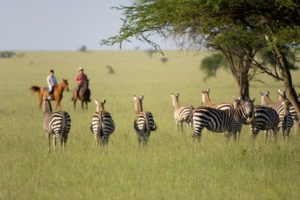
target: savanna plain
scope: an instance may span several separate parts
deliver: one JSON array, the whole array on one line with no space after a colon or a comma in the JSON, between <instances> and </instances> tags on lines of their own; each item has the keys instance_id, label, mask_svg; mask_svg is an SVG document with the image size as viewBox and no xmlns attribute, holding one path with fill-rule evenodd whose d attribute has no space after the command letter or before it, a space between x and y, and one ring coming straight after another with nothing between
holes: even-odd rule
<instances>
[{"instance_id":1,"label":"savanna plain","mask_svg":"<svg viewBox=\"0 0 300 200\"><path fill-rule=\"evenodd\" d=\"M173 110L170 94L179 92L181 105L191 104L195 107L201 106L201 90L211 88L211 102L232 102L232 96L238 97L238 89L229 71L223 70L217 73L216 77L203 81L205 75L199 69L200 60L212 52L202 51L165 51L165 57L169 58L165 63L161 61L162 55L155 54L151 57L145 51L119 51L69 52L28 51L17 53L21 56L10 58L0 59L0 142L0 199L172 199L300 199L300 137L293 129L288 143L278 136L278 143L269 142L265 145L262 131L253 145L248 126L243 126L240 142L226 141L221 134L203 131L201 144L193 143L191 134L185 126L184 133L177 132L173 118ZM106 110L111 113L116 125L116 130L111 136L107 148L96 147L94 139L90 131L91 116L95 111L95 105L92 100L87 111L81 111L79 103L74 111L70 92L65 92L62 102L62 109L71 114L72 124L66 150L62 154L58 147L55 152L48 153L47 140L43 131L43 114L38 108L37 95L28 89L33 85L46 86L46 77L50 69L54 69L59 83L64 78L69 80L70 91L75 87L74 80L78 67L84 67L90 80L91 98L101 100L106 99ZM133 127L134 113L133 95L144 95L144 109L153 113L158 129L152 133L147 147L140 147ZM276 89L282 88L282 83L262 75L258 77L265 82L251 82L251 97L256 97L255 103L260 104L259 91L270 90L272 100L277 101ZM300 85L300 72L296 71L292 73L295 84ZM116 74L109 74L106 65L113 66Z\"/></svg>"}]
</instances>

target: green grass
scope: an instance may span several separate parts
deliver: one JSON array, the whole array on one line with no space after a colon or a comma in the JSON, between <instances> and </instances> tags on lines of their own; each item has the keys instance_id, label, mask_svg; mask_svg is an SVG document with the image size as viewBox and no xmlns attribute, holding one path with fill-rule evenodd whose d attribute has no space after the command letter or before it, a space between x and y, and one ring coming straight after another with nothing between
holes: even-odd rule
<instances>
[{"instance_id":1,"label":"green grass","mask_svg":"<svg viewBox=\"0 0 300 200\"><path fill-rule=\"evenodd\" d=\"M213 102L232 102L232 96L237 96L238 89L230 73L225 71L219 72L216 78L203 82L204 75L199 69L200 60L209 52L165 52L169 60L165 65L160 60L161 56L156 54L150 59L146 53L130 51L112 52L24 52L25 56L8 59L0 59L1 72L0 77L0 159L0 199L176 199L300 199L300 139L293 130L289 143L284 142L280 137L277 144L271 143L264 145L263 134L259 135L254 146L248 128L244 125L240 143L232 141L226 142L222 135L204 131L201 144L193 144L190 132L178 133L175 128L170 93L179 91L181 104L191 104L196 107L201 105L201 89L211 88L211 98ZM49 154L42 126L43 116L37 105L37 96L29 91L29 87L33 85L44 86L49 69L53 67L59 80L65 78L69 79L71 89L75 87L73 80L79 66L84 67L91 81L92 98L107 99L106 108L112 115L116 124L116 130L111 137L107 148L96 148L94 139L89 130L92 115L95 110L94 103L90 104L88 111L73 110L70 93L64 93L62 108L71 114L72 124L66 152L62 154L59 151ZM159 129L151 135L148 146L144 148L139 147L133 127L134 111L132 95L145 95L144 108L153 113ZM283 85L267 77L261 77L266 83L251 82L251 95L256 98L256 103L260 103L259 91L270 90L272 99L277 99L276 90ZM116 71L115 75L108 75L105 65L111 65ZM300 72L293 72L294 83L300 85Z\"/></svg>"}]
</instances>

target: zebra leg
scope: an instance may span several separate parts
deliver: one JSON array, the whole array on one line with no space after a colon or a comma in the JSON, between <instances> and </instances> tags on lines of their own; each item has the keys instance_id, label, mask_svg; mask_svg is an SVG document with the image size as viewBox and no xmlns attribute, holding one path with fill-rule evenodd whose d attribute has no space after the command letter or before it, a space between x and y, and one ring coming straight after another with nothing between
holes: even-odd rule
<instances>
[{"instance_id":1,"label":"zebra leg","mask_svg":"<svg viewBox=\"0 0 300 200\"><path fill-rule=\"evenodd\" d=\"M269 134L267 130L265 132L264 143L267 144L268 138L268 134Z\"/></svg>"},{"instance_id":2,"label":"zebra leg","mask_svg":"<svg viewBox=\"0 0 300 200\"><path fill-rule=\"evenodd\" d=\"M191 133L192 131L193 123L191 122L188 123L189 132Z\"/></svg>"},{"instance_id":3,"label":"zebra leg","mask_svg":"<svg viewBox=\"0 0 300 200\"><path fill-rule=\"evenodd\" d=\"M299 137L300 135L300 122L298 121L294 121L295 127L295 132L296 132Z\"/></svg>"},{"instance_id":4,"label":"zebra leg","mask_svg":"<svg viewBox=\"0 0 300 200\"><path fill-rule=\"evenodd\" d=\"M181 121L180 124L181 132L183 132L183 121Z\"/></svg>"},{"instance_id":5,"label":"zebra leg","mask_svg":"<svg viewBox=\"0 0 300 200\"><path fill-rule=\"evenodd\" d=\"M258 134L259 133L255 131L255 132L252 133L252 139L254 145L254 143L256 138Z\"/></svg>"},{"instance_id":6,"label":"zebra leg","mask_svg":"<svg viewBox=\"0 0 300 200\"><path fill-rule=\"evenodd\" d=\"M51 150L51 134L46 132L48 139L48 151L50 154Z\"/></svg>"},{"instance_id":7,"label":"zebra leg","mask_svg":"<svg viewBox=\"0 0 300 200\"><path fill-rule=\"evenodd\" d=\"M176 126L176 131L179 132L179 121L175 120Z\"/></svg>"},{"instance_id":8,"label":"zebra leg","mask_svg":"<svg viewBox=\"0 0 300 200\"><path fill-rule=\"evenodd\" d=\"M56 150L56 145L57 139L56 141L57 138L55 134L53 136L53 147L55 152Z\"/></svg>"},{"instance_id":9,"label":"zebra leg","mask_svg":"<svg viewBox=\"0 0 300 200\"><path fill-rule=\"evenodd\" d=\"M98 134L95 134L94 136L97 148L99 145L99 138Z\"/></svg>"},{"instance_id":10,"label":"zebra leg","mask_svg":"<svg viewBox=\"0 0 300 200\"><path fill-rule=\"evenodd\" d=\"M60 134L59 137L60 144L61 148L60 149L62 154L64 151L64 139L62 134Z\"/></svg>"}]
</instances>

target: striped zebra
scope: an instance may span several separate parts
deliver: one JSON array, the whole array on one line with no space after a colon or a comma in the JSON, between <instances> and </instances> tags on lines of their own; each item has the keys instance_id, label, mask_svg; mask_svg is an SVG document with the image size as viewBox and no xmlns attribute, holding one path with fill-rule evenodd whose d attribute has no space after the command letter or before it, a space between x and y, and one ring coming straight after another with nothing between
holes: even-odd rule
<instances>
[{"instance_id":1,"label":"striped zebra","mask_svg":"<svg viewBox=\"0 0 300 200\"><path fill-rule=\"evenodd\" d=\"M49 153L51 150L51 137L53 137L53 142L54 148L55 150L56 142L57 138L58 138L61 144L61 148L63 152L66 145L68 137L71 127L71 120L70 116L67 112L63 111L56 112L52 112L52 108L50 100L44 97L43 100L43 105L44 121L43 125L46 136L48 139L48 147Z\"/></svg>"},{"instance_id":2,"label":"striped zebra","mask_svg":"<svg viewBox=\"0 0 300 200\"><path fill-rule=\"evenodd\" d=\"M261 96L261 101L262 105L275 109L279 116L279 123L278 127L284 138L285 136L286 140L289 136L290 130L293 125L293 118L290 112L289 113L290 103L287 101L274 103L270 98L269 96L270 92L268 91L264 93L260 92Z\"/></svg>"},{"instance_id":3,"label":"striped zebra","mask_svg":"<svg viewBox=\"0 0 300 200\"><path fill-rule=\"evenodd\" d=\"M99 100L95 100L96 107L96 111L93 115L92 118L92 122L90 128L91 128L91 132L94 134L97 146L102 145L106 145L108 144L109 136L113 133L115 129L115 125L110 113L105 111L104 106L105 102L106 104L106 100L105 100L102 102L97 101Z\"/></svg>"},{"instance_id":4,"label":"striped zebra","mask_svg":"<svg viewBox=\"0 0 300 200\"><path fill-rule=\"evenodd\" d=\"M255 101L248 98L244 100L240 99L235 100L234 107L233 109L219 110L215 108L204 106L195 109L193 113L194 133L193 135L194 139L200 139L201 134L203 129L206 128L210 131L215 132L221 133L223 132L227 132L231 135L233 135L235 140L240 138L239 136L243 123L251 123L254 117L254 107L253 102Z\"/></svg>"},{"instance_id":5,"label":"striped zebra","mask_svg":"<svg viewBox=\"0 0 300 200\"><path fill-rule=\"evenodd\" d=\"M210 99L209 92L210 94L210 89L207 89L202 91L202 105L205 106L215 108L221 110L233 109L233 104L229 103L224 103L212 104Z\"/></svg>"},{"instance_id":6,"label":"striped zebra","mask_svg":"<svg viewBox=\"0 0 300 200\"><path fill-rule=\"evenodd\" d=\"M265 143L267 142L269 131L272 131L272 136L274 136L276 143L276 136L278 131L279 119L278 113L273 108L264 106L263 106L258 105L254 107L254 119L250 125L250 130L252 134L253 141L254 141L259 132L265 130Z\"/></svg>"},{"instance_id":7,"label":"striped zebra","mask_svg":"<svg viewBox=\"0 0 300 200\"><path fill-rule=\"evenodd\" d=\"M151 132L151 131L155 131L157 128L153 118L153 116L151 112L144 112L143 109L142 102L144 97L143 96L137 97L138 96L133 96L134 104L135 105L136 117L134 121L134 128L136 131L138 138L139 144L147 144L147 142L150 136Z\"/></svg>"},{"instance_id":8,"label":"striped zebra","mask_svg":"<svg viewBox=\"0 0 300 200\"><path fill-rule=\"evenodd\" d=\"M183 131L183 122L186 122L190 131L192 131L192 114L194 107L191 105L184 106L180 106L179 101L179 93L175 94L171 93L172 103L174 107L174 119L176 124L177 130L178 132L179 130L179 125L180 123L181 131L182 133Z\"/></svg>"},{"instance_id":9,"label":"striped zebra","mask_svg":"<svg viewBox=\"0 0 300 200\"><path fill-rule=\"evenodd\" d=\"M293 120L293 122L295 126L296 132L298 132L299 134L300 128L300 121L298 117L297 113L294 106L291 105L290 108L289 112L291 113ZM285 90L281 91L282 90L278 89L279 101L279 102L283 102L287 100L288 100L286 93L286 91Z\"/></svg>"}]
</instances>

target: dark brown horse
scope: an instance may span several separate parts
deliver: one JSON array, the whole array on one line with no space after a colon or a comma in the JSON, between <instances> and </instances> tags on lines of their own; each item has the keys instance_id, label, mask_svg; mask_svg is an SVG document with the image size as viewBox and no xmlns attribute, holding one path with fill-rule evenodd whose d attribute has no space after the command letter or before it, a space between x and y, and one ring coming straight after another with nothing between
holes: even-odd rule
<instances>
[{"instance_id":1,"label":"dark brown horse","mask_svg":"<svg viewBox=\"0 0 300 200\"><path fill-rule=\"evenodd\" d=\"M63 79L63 80L59 85L55 87L53 94L53 99L56 103L56 109L61 109L61 107L60 103L63 97L63 93L65 88L68 92L69 91L68 82L66 79ZM31 91L39 93L38 94L39 108L41 109L42 104L43 100L43 96L48 97L49 95L49 91L48 87L42 87L42 88L38 86L32 86L30 89Z\"/></svg>"},{"instance_id":2,"label":"dark brown horse","mask_svg":"<svg viewBox=\"0 0 300 200\"><path fill-rule=\"evenodd\" d=\"M81 108L84 109L84 103L85 105L85 109L88 109L88 102L92 101L90 99L90 97L91 93L89 87L89 80L88 80L84 82L81 87L77 96L77 89L74 89L73 94L72 100L74 103L74 109L76 109L76 102L78 98L81 102Z\"/></svg>"}]
</instances>

